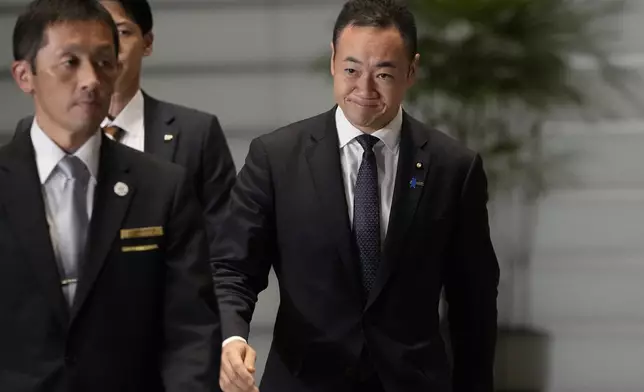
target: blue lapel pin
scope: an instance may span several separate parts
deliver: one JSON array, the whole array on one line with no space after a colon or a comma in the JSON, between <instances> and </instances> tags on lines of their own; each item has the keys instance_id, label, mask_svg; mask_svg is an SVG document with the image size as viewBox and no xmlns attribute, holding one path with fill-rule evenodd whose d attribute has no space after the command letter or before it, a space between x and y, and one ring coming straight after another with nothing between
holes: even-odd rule
<instances>
[{"instance_id":1,"label":"blue lapel pin","mask_svg":"<svg viewBox=\"0 0 644 392\"><path fill-rule=\"evenodd\" d=\"M424 186L424 182L420 181L416 181L418 180L414 177L413 176L409 183L410 187L410 188L415 189L416 187L420 187Z\"/></svg>"}]
</instances>

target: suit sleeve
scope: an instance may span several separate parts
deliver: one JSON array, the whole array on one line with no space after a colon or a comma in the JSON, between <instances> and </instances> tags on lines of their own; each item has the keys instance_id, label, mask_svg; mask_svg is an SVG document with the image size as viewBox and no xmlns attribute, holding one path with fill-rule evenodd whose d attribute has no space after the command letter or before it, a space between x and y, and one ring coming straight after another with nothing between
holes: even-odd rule
<instances>
[{"instance_id":1,"label":"suit sleeve","mask_svg":"<svg viewBox=\"0 0 644 392\"><path fill-rule=\"evenodd\" d=\"M166 392L207 392L218 391L218 382L221 350L221 328L218 307L213 288L212 275L208 261L208 250L201 212L191 184L185 175L176 190L175 196L166 227L166 282L164 318L164 341L162 365L162 374Z\"/></svg>"},{"instance_id":2,"label":"suit sleeve","mask_svg":"<svg viewBox=\"0 0 644 392\"><path fill-rule=\"evenodd\" d=\"M236 169L227 143L218 119L212 115L203 143L201 180L198 186L202 194L198 195L202 203L209 243L211 247L214 240L220 232L223 218L230 194L231 189L236 179Z\"/></svg>"},{"instance_id":3,"label":"suit sleeve","mask_svg":"<svg viewBox=\"0 0 644 392\"><path fill-rule=\"evenodd\" d=\"M497 291L499 280L499 266L490 236L487 208L487 181L480 156L477 155L472 162L462 190L457 217L456 227L451 250L452 257L449 261L445 285L452 348L454 359L453 384L454 392L493 392L493 372L497 325Z\"/></svg>"},{"instance_id":4,"label":"suit sleeve","mask_svg":"<svg viewBox=\"0 0 644 392\"><path fill-rule=\"evenodd\" d=\"M234 336L248 338L250 324L259 293L268 286L268 275L276 254L276 243L272 179L266 151L260 139L255 139L251 143L246 161L238 176L237 181L231 192L230 201L222 229L222 235L218 237L211 254L216 286L222 317L222 330L224 339Z\"/></svg>"}]
</instances>

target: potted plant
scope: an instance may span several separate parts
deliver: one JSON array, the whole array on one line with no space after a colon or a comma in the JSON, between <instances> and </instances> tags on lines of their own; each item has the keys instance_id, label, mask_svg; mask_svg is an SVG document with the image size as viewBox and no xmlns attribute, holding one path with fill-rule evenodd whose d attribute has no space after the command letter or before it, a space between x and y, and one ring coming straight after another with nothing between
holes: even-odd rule
<instances>
[{"instance_id":1,"label":"potted plant","mask_svg":"<svg viewBox=\"0 0 644 392\"><path fill-rule=\"evenodd\" d=\"M609 87L628 95L625 73L609 61L608 48L615 35L605 29L607 18L624 10L624 1L522 0L409 0L419 27L419 51L421 58L418 80L409 99L413 112L429 124L455 137L482 155L489 181L491 223L502 272L499 294L499 330L495 371L496 391L543 391L547 385L549 335L531 321L531 298L528 277L539 200L562 172L567 155L550 154L543 147L543 126L553 110L563 107L576 107L582 114L597 113L598 103L593 102L591 93L575 77L574 61L580 59L595 65L595 72Z\"/></svg>"}]
</instances>

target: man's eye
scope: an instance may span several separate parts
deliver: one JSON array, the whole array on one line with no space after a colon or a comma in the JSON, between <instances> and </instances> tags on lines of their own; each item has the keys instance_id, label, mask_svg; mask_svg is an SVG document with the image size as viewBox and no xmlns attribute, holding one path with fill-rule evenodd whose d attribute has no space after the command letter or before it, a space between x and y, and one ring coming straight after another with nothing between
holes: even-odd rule
<instances>
[{"instance_id":1,"label":"man's eye","mask_svg":"<svg viewBox=\"0 0 644 392\"><path fill-rule=\"evenodd\" d=\"M114 64L114 62L110 60L100 60L99 62L98 60L98 65L103 68L112 68Z\"/></svg>"},{"instance_id":2,"label":"man's eye","mask_svg":"<svg viewBox=\"0 0 644 392\"><path fill-rule=\"evenodd\" d=\"M71 58L63 60L62 65L66 67L71 67L75 66L78 62L76 59Z\"/></svg>"}]
</instances>

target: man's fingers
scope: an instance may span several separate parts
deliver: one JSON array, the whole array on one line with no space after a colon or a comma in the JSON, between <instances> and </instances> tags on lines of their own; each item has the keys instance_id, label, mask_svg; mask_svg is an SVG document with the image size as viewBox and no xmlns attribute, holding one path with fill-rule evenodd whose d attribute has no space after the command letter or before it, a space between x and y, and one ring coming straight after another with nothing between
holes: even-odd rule
<instances>
[{"instance_id":1,"label":"man's fingers","mask_svg":"<svg viewBox=\"0 0 644 392\"><path fill-rule=\"evenodd\" d=\"M228 382L230 382L233 377L234 377L235 373L230 362L227 358L226 356L222 355L220 374L221 375L225 375Z\"/></svg>"},{"instance_id":2,"label":"man's fingers","mask_svg":"<svg viewBox=\"0 0 644 392\"><path fill-rule=\"evenodd\" d=\"M220 386L224 392L253 392L254 380L242 365L242 369L250 378L250 382L244 381L244 372L240 373L233 364L233 360L235 362L243 363L241 356L244 350L235 349L237 350L226 349L222 354L220 377Z\"/></svg>"},{"instance_id":3,"label":"man's fingers","mask_svg":"<svg viewBox=\"0 0 644 392\"><path fill-rule=\"evenodd\" d=\"M223 392L235 392L235 391L228 375L224 372L223 368L220 372L220 376L219 385Z\"/></svg>"},{"instance_id":4,"label":"man's fingers","mask_svg":"<svg viewBox=\"0 0 644 392\"><path fill-rule=\"evenodd\" d=\"M220 374L220 386L223 392L242 392L243 390L238 387L232 380L235 379L236 375L230 362L226 356L222 355L221 367Z\"/></svg>"},{"instance_id":5,"label":"man's fingers","mask_svg":"<svg viewBox=\"0 0 644 392\"><path fill-rule=\"evenodd\" d=\"M230 377L233 384L234 384L243 390L253 390L251 389L254 385L254 378L250 372L249 372L244 363L239 352L228 352L227 358L230 362L234 375ZM247 353L249 348L248 346L246 351Z\"/></svg>"},{"instance_id":6,"label":"man's fingers","mask_svg":"<svg viewBox=\"0 0 644 392\"><path fill-rule=\"evenodd\" d=\"M250 373L254 373L256 369L255 367L256 357L256 351L248 346L246 353L246 355L244 359L244 364L246 368Z\"/></svg>"}]
</instances>

